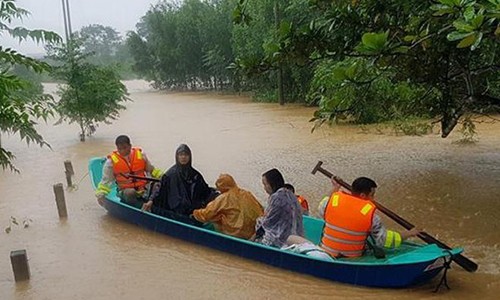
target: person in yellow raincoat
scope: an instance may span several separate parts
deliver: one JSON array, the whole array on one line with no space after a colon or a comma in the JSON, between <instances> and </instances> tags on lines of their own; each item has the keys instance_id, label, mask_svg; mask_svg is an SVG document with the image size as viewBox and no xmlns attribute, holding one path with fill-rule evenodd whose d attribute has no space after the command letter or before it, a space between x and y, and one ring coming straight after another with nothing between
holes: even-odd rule
<instances>
[{"instance_id":1,"label":"person in yellow raincoat","mask_svg":"<svg viewBox=\"0 0 500 300\"><path fill-rule=\"evenodd\" d=\"M256 219L263 215L263 207L251 192L245 190L238 187L232 176L228 174L221 174L216 182L216 187L222 193L217 198L209 203L205 208L193 210L193 216L197 221L205 223L208 222L212 223L217 231L226 234L239 238L248 239L254 235L255 231Z\"/></svg>"}]
</instances>

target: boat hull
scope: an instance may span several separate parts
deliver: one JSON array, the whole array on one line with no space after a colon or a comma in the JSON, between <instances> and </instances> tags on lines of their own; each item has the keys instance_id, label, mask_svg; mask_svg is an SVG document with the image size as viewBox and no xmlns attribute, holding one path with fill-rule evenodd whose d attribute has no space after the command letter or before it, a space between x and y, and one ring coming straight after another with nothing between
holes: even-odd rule
<instances>
[{"instance_id":1,"label":"boat hull","mask_svg":"<svg viewBox=\"0 0 500 300\"><path fill-rule=\"evenodd\" d=\"M195 226L139 210L121 202L115 196L106 198L104 206L111 215L123 220L166 235L260 262L288 270L334 281L350 284L373 287L392 288L401 288L421 284L430 280L440 273L444 267L444 259L450 255L433 244L420 247L427 247L438 254L411 262L395 262L388 260L375 260L370 263L346 259L337 260L330 262L244 240L221 234L210 229ZM94 189L97 185L101 174L93 174L92 178ZM312 218L304 217L308 220L320 221ZM460 248L453 253L460 253ZM91 172L95 167L89 166Z\"/></svg>"},{"instance_id":2,"label":"boat hull","mask_svg":"<svg viewBox=\"0 0 500 300\"><path fill-rule=\"evenodd\" d=\"M210 230L184 224L180 222L168 220L137 210L120 203L107 199L105 206L109 213L115 217L160 233L229 253L268 264L277 267L330 280L357 285L376 287L405 287L423 283L435 277L442 269L442 267L423 272L433 261L419 263L383 266L379 265L357 265L333 263L312 259L305 256L297 255L271 248L215 234Z\"/></svg>"}]
</instances>

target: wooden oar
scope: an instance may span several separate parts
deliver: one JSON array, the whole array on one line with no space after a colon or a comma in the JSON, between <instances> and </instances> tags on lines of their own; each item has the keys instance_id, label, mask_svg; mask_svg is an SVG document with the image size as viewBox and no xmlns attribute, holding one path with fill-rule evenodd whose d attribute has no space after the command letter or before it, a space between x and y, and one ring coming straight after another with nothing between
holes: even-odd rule
<instances>
[{"instance_id":1,"label":"wooden oar","mask_svg":"<svg viewBox=\"0 0 500 300\"><path fill-rule=\"evenodd\" d=\"M128 179L129 178L137 179L142 180L150 181L155 182L160 182L160 179L150 177L146 177L134 175L129 174L119 173L123 176Z\"/></svg>"},{"instance_id":2,"label":"wooden oar","mask_svg":"<svg viewBox=\"0 0 500 300\"><path fill-rule=\"evenodd\" d=\"M408 230L414 228L415 226L379 203L373 200L372 201L380 211ZM453 262L454 261L468 272L474 272L478 269L478 265L474 262L468 258L460 254L452 255ZM352 187L347 183L338 177L335 176L330 172L320 166L324 163L321 161L319 161L311 173L314 174L318 171L323 174L329 178L333 178L343 187L350 191L352 190ZM453 249L425 232L419 232L418 237L427 243L431 244L435 244L442 248L448 250Z\"/></svg>"}]
</instances>

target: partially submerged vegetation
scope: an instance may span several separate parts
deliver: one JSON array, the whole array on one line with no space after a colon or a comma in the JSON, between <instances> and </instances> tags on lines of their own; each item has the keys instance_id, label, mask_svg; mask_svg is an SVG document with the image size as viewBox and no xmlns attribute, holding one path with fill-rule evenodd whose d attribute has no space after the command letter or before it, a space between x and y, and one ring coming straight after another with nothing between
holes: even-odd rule
<instances>
[{"instance_id":1,"label":"partially submerged vegetation","mask_svg":"<svg viewBox=\"0 0 500 300\"><path fill-rule=\"evenodd\" d=\"M21 20L30 13L17 6L15 0L0 0L0 35L9 35L22 41L29 39L39 43L48 43L53 61L59 62L54 68L46 61L42 61L22 54L13 49L0 47L0 133L18 134L22 140L42 146L51 147L38 132L35 127L39 119L44 121L58 113L61 121L76 122L81 126L80 140L84 141L86 136L94 133L98 122L108 122L117 118L120 110L125 108L121 103L127 99L127 92L120 80L116 67L103 67L112 57L126 62L125 55L120 56L119 38L113 30L100 26L90 26L73 36L66 44L62 44L62 40L56 33L43 30L30 30L23 27L13 27L12 22ZM42 77L51 72L57 78L67 84L60 88L61 101L55 101L52 95L44 94L40 81ZM12 162L15 158L14 153L2 147L0 139L0 167L19 172ZM91 56L96 56L95 62L101 66L84 61ZM99 46L99 42L108 47L94 48ZM96 53L101 50L101 56Z\"/></svg>"},{"instance_id":2,"label":"partially submerged vegetation","mask_svg":"<svg viewBox=\"0 0 500 300\"><path fill-rule=\"evenodd\" d=\"M87 136L94 134L99 123L103 123L110 124L112 120L116 120L119 116L119 112L125 109L124 102L128 100L127 96L128 94L124 85L120 80L118 73L111 67L97 65L87 62L94 56L93 53L84 53L84 49L83 40L74 36L68 43L60 46L56 46L52 45L48 47L48 53L52 60L58 62L58 66L53 68L53 76L66 84L59 87L58 93L60 98L55 108L60 117L59 121L55 124L65 121L78 124L80 128L80 139L83 143Z\"/></svg>"},{"instance_id":3,"label":"partially submerged vegetation","mask_svg":"<svg viewBox=\"0 0 500 300\"><path fill-rule=\"evenodd\" d=\"M55 45L51 58L41 61L23 55L12 49L0 48L0 131L19 135L24 141L42 146L49 146L35 129L36 120L49 118L57 111L63 120L79 123L81 141L94 132L99 122L108 123L117 117L126 99L126 91L119 79L137 74L153 82L153 86L160 89L206 89L239 92L252 92L258 101L300 102L319 107L312 120L316 126L347 121L358 124L391 123L397 133L419 135L431 132L434 122L439 122L441 135L446 138L458 124L462 124L463 142L475 142L474 114L485 115L500 112L500 0L449 0L427 1L393 0L388 1L316 0L187 0L179 2L159 1L141 19L135 32L129 32L125 40L113 28L100 25L89 25L76 32L63 47L61 37L52 32L10 26L12 21L27 16L28 12L16 6L15 0L0 0L0 34L10 35L21 40L30 39ZM52 70L48 62L56 67L55 78L68 85L61 88L59 104L41 90L40 81ZM16 156L0 146L0 166L16 170L11 160Z\"/></svg>"},{"instance_id":4,"label":"partially submerged vegetation","mask_svg":"<svg viewBox=\"0 0 500 300\"><path fill-rule=\"evenodd\" d=\"M251 90L259 101L296 101L320 106L313 119L321 124L349 118L357 123L364 124L416 118L430 118L441 123L441 135L445 138L468 113L498 112L500 105L500 26L500 0L481 1L469 0L410 1L294 0L281 1L263 0L214 0L210 1L188 0L177 3L162 1L152 7L137 25L137 31L129 34L128 42L136 62L134 69L161 89L209 89L243 91ZM413 133L401 124L399 130ZM415 129L416 134L421 133L425 128Z\"/></svg>"}]
</instances>

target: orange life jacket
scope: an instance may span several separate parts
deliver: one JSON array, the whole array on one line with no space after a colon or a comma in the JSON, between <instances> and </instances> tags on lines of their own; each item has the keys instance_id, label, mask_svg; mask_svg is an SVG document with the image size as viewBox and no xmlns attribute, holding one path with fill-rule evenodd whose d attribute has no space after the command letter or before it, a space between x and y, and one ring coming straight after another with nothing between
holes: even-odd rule
<instances>
[{"instance_id":1,"label":"orange life jacket","mask_svg":"<svg viewBox=\"0 0 500 300\"><path fill-rule=\"evenodd\" d=\"M113 172L119 189L133 188L137 190L143 190L148 181L128 178L120 174L142 176L146 176L145 170L146 166L146 162L143 157L141 148L132 148L129 156L129 160L126 159L119 154L117 150L107 157L112 160L113 168Z\"/></svg>"},{"instance_id":2,"label":"orange life jacket","mask_svg":"<svg viewBox=\"0 0 500 300\"><path fill-rule=\"evenodd\" d=\"M299 195L297 195L297 198L299 203L303 209L303 210L308 212L309 210L308 202L307 201L303 196Z\"/></svg>"},{"instance_id":3,"label":"orange life jacket","mask_svg":"<svg viewBox=\"0 0 500 300\"><path fill-rule=\"evenodd\" d=\"M325 224L321 241L321 247L330 254L335 257L337 256L354 257L362 256L365 248L365 244L371 228L373 217L376 207L371 201L362 199L342 192L337 192L332 194L326 207L324 216Z\"/></svg>"}]
</instances>

